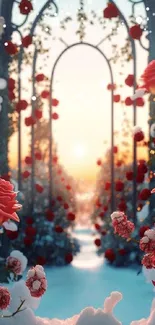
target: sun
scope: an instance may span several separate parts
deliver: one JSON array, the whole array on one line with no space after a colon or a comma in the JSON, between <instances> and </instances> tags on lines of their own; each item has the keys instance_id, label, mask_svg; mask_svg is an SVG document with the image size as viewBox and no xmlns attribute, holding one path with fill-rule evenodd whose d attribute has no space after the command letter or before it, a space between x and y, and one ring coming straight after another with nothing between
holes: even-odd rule
<instances>
[{"instance_id":1,"label":"sun","mask_svg":"<svg viewBox=\"0 0 155 325\"><path fill-rule=\"evenodd\" d=\"M75 146L73 150L74 155L75 157L80 159L86 156L86 147L82 144L79 144L75 145Z\"/></svg>"}]
</instances>

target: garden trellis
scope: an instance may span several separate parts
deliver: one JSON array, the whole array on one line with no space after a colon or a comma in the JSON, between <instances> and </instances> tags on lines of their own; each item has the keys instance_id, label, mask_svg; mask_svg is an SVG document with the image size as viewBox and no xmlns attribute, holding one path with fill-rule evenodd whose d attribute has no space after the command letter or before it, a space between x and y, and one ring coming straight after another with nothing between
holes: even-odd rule
<instances>
[{"instance_id":1,"label":"garden trellis","mask_svg":"<svg viewBox=\"0 0 155 325\"><path fill-rule=\"evenodd\" d=\"M55 71L58 64L64 53L76 46L86 46L92 48L100 53L108 65L111 85L115 83L115 74L112 68L110 58L107 57L102 49L102 45L104 44L104 38L95 45L85 41L85 27L84 29L85 20L84 1L80 1L80 6L78 14L79 28L79 41L69 45L63 40L61 40L65 47L56 60L52 69L49 90L51 95L49 98L49 159L48 168L49 182L48 199L50 204L52 197L52 124L51 116L52 112L52 100L54 84ZM4 43L11 38L13 32L18 31L22 40L22 36L21 27L27 25L28 15L26 15L23 23L18 26L12 23L12 12L14 8L14 5L18 5L21 1L12 1L1 0L1 16L4 17L6 26L0 43L2 55L0 59L1 67L1 77L8 80L8 64L11 60L6 56L4 48ZM8 98L5 92L2 108L0 125L5 124L6 128L4 133L4 128L1 128L1 142L0 149L1 175L8 173L8 136L7 131L9 127L8 122L8 111L6 110ZM111 88L111 133L108 135L111 136L111 210L114 210L115 206L115 198L114 183L115 179L114 170L114 163L113 148L115 143L114 130L114 114L115 104L113 100L114 90ZM31 36L35 35L36 28L38 24L43 18L44 11L48 9L51 16L50 23L52 27L52 17L55 17L59 12L56 2L49 0L44 2L44 4L39 13L34 18L29 32ZM35 77L38 57L38 48L34 43L33 57L33 61L31 65L31 74L32 78L31 99L32 117L33 117L37 102L37 93ZM118 7L119 13L119 18L126 29L132 53L133 65L132 72L135 77L133 92L135 92L136 86L137 66L135 40L130 36L129 25L125 17ZM31 210L33 210L35 199L35 167L34 150L35 146L34 135L35 125L32 123L31 130L31 156L32 160L31 173ZM18 187L19 191L22 191L22 163L21 150L22 146L21 127L21 118L22 112L19 112L18 121ZM146 14L148 18L148 30L150 29L149 24L153 24L153 15L150 13L155 11L154 5L153 1L137 1L129 0L132 5L132 14L135 15L136 6L143 2L146 9ZM136 215L137 187L136 181L137 159L137 150L135 141L133 141L133 169L134 173L133 188L133 214ZM18 53L18 100L22 99L21 98L22 81L20 77L21 73L21 68L24 52L22 44ZM148 49L140 42L141 46L147 50L150 51L149 60L153 59L152 49L154 40L153 37L154 32L152 27L152 33L148 35L150 46ZM133 126L137 125L136 102L133 102ZM151 201L150 208L152 212L154 208L154 203ZM153 161L152 161L149 169L154 171ZM109 2L117 7L117 3L112 0ZM154 179L151 179L151 188L154 187ZM152 121L154 116L153 109L151 110ZM151 103L151 108L154 107L154 103ZM2 141L5 135L6 139Z\"/></svg>"}]
</instances>

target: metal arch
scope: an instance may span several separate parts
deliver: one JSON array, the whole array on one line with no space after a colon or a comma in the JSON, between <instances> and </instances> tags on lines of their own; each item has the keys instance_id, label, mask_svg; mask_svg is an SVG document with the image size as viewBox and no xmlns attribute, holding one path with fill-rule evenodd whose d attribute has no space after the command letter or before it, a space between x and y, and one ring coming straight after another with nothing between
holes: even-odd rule
<instances>
[{"instance_id":1,"label":"metal arch","mask_svg":"<svg viewBox=\"0 0 155 325\"><path fill-rule=\"evenodd\" d=\"M18 128L18 188L20 192L22 189L22 184L21 171L22 173L21 158L21 113L19 113ZM44 12L48 7L50 4L54 5L55 9L55 14L58 14L58 8L56 4L53 0L48 0L41 9L39 13L36 17L32 25L30 32L31 36L33 36L38 23ZM21 45L18 58L18 98L20 101L21 97L21 82L20 78L21 68L24 51L23 47ZM26 17L22 25L19 26L14 24L12 25L14 29L14 31L17 31L20 35L21 39L22 37L22 35L19 29L19 27L23 26L23 24L27 21L27 17ZM32 162L31 184L34 184L34 167ZM31 152L33 151L32 147L34 147L33 138L34 138L32 135L31 140ZM32 89L34 89L34 85L35 81L34 76L32 76ZM34 64L34 60L36 61L37 59L37 53L33 60L33 65L35 64L36 66L36 62ZM32 189L32 197L34 197L34 189ZM52 15L53 18L56 15Z\"/></svg>"},{"instance_id":2,"label":"metal arch","mask_svg":"<svg viewBox=\"0 0 155 325\"><path fill-rule=\"evenodd\" d=\"M52 100L53 92L52 94L53 89L54 79L55 72L57 65L64 54L69 50L77 46L87 46L92 48L98 51L102 56L105 60L109 68L110 77L111 81L111 84L114 84L114 81L112 69L110 62L102 50L96 46L92 44L85 42L78 42L66 47L60 54L56 60L53 67L51 75L50 86L49 110L49 132L50 136L49 141L49 203L51 202L52 194L52 141L53 143L52 136L52 117L51 119L52 113ZM113 99L114 91L112 88L111 93L111 211L113 212L115 208L114 186L114 159L113 150L112 150L114 146L114 104Z\"/></svg>"},{"instance_id":3,"label":"metal arch","mask_svg":"<svg viewBox=\"0 0 155 325\"><path fill-rule=\"evenodd\" d=\"M118 9L119 11L119 15L122 20L123 21L127 31L130 41L132 49L133 61L133 73L135 77L134 79L133 94L135 94L136 86L137 88L136 81L137 74L136 59L136 51L135 42L133 38L130 35L129 25L128 25L127 21L122 13L113 0L109 0L109 2L113 3ZM134 175L133 180L133 214L135 222L136 220L136 216L137 210L136 206L137 202L137 184L136 180L137 168L137 148L136 143L133 139L133 171ZM134 101L133 104L133 126L136 126L137 120L137 116L136 101ZM144 0L138 0L137 4L138 3L142 2ZM133 3L133 0L128 0L132 3Z\"/></svg>"},{"instance_id":4,"label":"metal arch","mask_svg":"<svg viewBox=\"0 0 155 325\"><path fill-rule=\"evenodd\" d=\"M32 122L31 131L31 156L32 160L31 175L31 202L30 211L34 212L33 211L35 198L35 192L34 188L35 182L35 154L34 152L35 148L34 129L34 125ZM35 47L33 60L32 73L32 81L33 79L32 86L32 96L35 96L36 98L36 92L35 81L34 75L35 77L36 71L37 58L38 52L36 47ZM32 117L34 118L34 111L36 107L36 103L35 100L31 99L31 104L32 108L31 113Z\"/></svg>"}]
</instances>

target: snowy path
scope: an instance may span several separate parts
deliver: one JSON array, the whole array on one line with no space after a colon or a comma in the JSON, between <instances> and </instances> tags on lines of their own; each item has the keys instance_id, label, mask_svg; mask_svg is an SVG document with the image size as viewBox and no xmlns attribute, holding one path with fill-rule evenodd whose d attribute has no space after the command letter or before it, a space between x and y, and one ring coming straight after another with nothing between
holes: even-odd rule
<instances>
[{"instance_id":1,"label":"snowy path","mask_svg":"<svg viewBox=\"0 0 155 325\"><path fill-rule=\"evenodd\" d=\"M94 243L94 239L92 235L92 231L87 229L77 228L75 231L74 235L80 243L81 249L80 253L75 258L72 264L73 266L84 269L90 269L95 268L103 264L103 257L98 257L96 253L96 249Z\"/></svg>"},{"instance_id":2,"label":"snowy path","mask_svg":"<svg viewBox=\"0 0 155 325\"><path fill-rule=\"evenodd\" d=\"M48 283L48 288L47 292L43 298L40 306L36 313L39 316L43 317L64 319L79 313L84 308L88 306L92 306L96 308L103 306L104 299L113 291L120 291L123 295L123 301L119 303L115 310L116 317L125 325L129 325L132 320L140 319L149 315L152 300L154 296L151 284L146 284L143 276L141 275L137 276L135 271L128 269L117 269L107 266L103 259L96 256L95 252L95 248L93 244L93 237L90 230L80 230L76 230L75 235L80 241L82 245L82 251L75 259L72 266L58 268L46 268L46 271Z\"/></svg>"}]
</instances>

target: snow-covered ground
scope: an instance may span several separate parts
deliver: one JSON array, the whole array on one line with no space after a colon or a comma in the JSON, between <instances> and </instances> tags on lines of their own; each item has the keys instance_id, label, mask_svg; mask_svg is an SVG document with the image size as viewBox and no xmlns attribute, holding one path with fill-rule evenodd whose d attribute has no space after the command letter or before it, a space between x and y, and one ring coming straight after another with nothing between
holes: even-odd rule
<instances>
[{"instance_id":1,"label":"snow-covered ground","mask_svg":"<svg viewBox=\"0 0 155 325\"><path fill-rule=\"evenodd\" d=\"M97 256L95 252L95 247L93 243L94 239L91 230L83 229L76 229L75 235L80 241L82 245L81 253L74 260L73 265L62 268L47 268L46 271L48 283L48 288L47 292L43 298L39 307L36 312L36 315L43 317L65 319L81 312L81 310L88 306L93 306L94 308L103 307L103 303L105 299L112 291L120 291L123 295L123 300L115 307L115 315L118 320L122 321L123 325L129 325L132 320L138 320L144 317L149 317L151 304L154 297L153 289L151 284L146 284L144 276L142 274L137 276L136 272L129 269L118 269L107 266L103 259Z\"/></svg>"}]
</instances>

